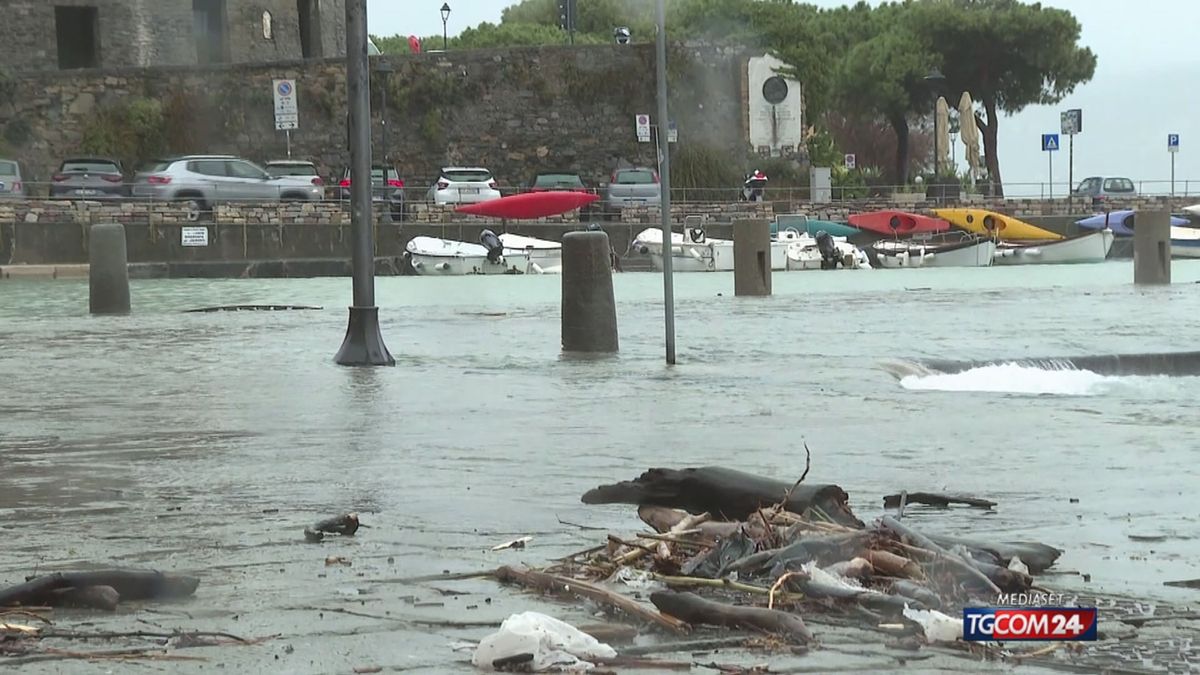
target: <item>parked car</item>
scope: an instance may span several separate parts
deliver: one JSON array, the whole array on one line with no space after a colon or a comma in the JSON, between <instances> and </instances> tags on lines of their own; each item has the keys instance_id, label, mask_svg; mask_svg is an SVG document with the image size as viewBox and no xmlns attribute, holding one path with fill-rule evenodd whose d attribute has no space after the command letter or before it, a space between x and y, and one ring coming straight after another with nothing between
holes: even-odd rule
<instances>
[{"instance_id":1,"label":"parked car","mask_svg":"<svg viewBox=\"0 0 1200 675\"><path fill-rule=\"evenodd\" d=\"M1091 197L1093 205L1098 205L1112 197L1127 197L1136 196L1137 190L1132 180L1124 177L1089 177L1084 179L1074 191L1075 196Z\"/></svg>"},{"instance_id":2,"label":"parked car","mask_svg":"<svg viewBox=\"0 0 1200 675\"><path fill-rule=\"evenodd\" d=\"M143 168L134 176L132 194L135 198L163 201L187 201L194 211L207 211L214 203L226 201L310 201L323 199L323 187L307 182L299 182L293 177L274 177L253 162L230 155L191 155L154 161Z\"/></svg>"},{"instance_id":3,"label":"parked car","mask_svg":"<svg viewBox=\"0 0 1200 675\"><path fill-rule=\"evenodd\" d=\"M393 220L403 220L405 205L405 184L398 171L395 167L385 167L381 165L377 165L371 168L372 201L376 203L389 202L389 212ZM338 185L338 199L346 201L351 200L351 168L345 167Z\"/></svg>"},{"instance_id":4,"label":"parked car","mask_svg":"<svg viewBox=\"0 0 1200 675\"><path fill-rule=\"evenodd\" d=\"M0 158L0 199L16 199L25 197L28 193L19 161Z\"/></svg>"},{"instance_id":5,"label":"parked car","mask_svg":"<svg viewBox=\"0 0 1200 675\"><path fill-rule=\"evenodd\" d=\"M625 207L659 202L661 198L661 186L658 172L654 169L642 167L629 167L615 170L606 189L605 202L608 212L618 212Z\"/></svg>"},{"instance_id":6,"label":"parked car","mask_svg":"<svg viewBox=\"0 0 1200 675\"><path fill-rule=\"evenodd\" d=\"M64 159L58 169L51 177L52 182L49 189L49 197L63 199L118 199L130 195L129 187L125 182L124 170L118 160L100 157L79 157Z\"/></svg>"},{"instance_id":7,"label":"parked car","mask_svg":"<svg viewBox=\"0 0 1200 675\"><path fill-rule=\"evenodd\" d=\"M556 191L572 191L585 192L589 191L582 179L578 174L566 172L543 172L535 175L528 185L528 189L533 192Z\"/></svg>"},{"instance_id":8,"label":"parked car","mask_svg":"<svg viewBox=\"0 0 1200 675\"><path fill-rule=\"evenodd\" d=\"M325 196L325 181L320 175L318 168L313 162L303 160L281 159L279 160L270 160L264 164L264 169L274 177L282 179L294 179L297 184L319 187L323 199Z\"/></svg>"},{"instance_id":9,"label":"parked car","mask_svg":"<svg viewBox=\"0 0 1200 675\"><path fill-rule=\"evenodd\" d=\"M497 188L497 183L488 169L480 167L445 167L440 170L439 176L435 184L431 186L426 199L440 205L476 203L500 198L501 194Z\"/></svg>"}]
</instances>

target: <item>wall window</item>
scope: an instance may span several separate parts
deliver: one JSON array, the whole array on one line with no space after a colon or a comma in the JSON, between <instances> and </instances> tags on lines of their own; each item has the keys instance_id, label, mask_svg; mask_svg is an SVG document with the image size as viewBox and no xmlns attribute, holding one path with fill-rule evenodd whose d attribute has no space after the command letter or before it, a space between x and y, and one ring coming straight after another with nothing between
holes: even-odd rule
<instances>
[{"instance_id":1,"label":"wall window","mask_svg":"<svg viewBox=\"0 0 1200 675\"><path fill-rule=\"evenodd\" d=\"M79 6L56 6L55 17L58 64L60 69L94 68L100 66L98 31L98 11L97 7Z\"/></svg>"},{"instance_id":2,"label":"wall window","mask_svg":"<svg viewBox=\"0 0 1200 675\"><path fill-rule=\"evenodd\" d=\"M272 14L268 11L263 11L262 16L262 35L265 40L273 40Z\"/></svg>"}]
</instances>

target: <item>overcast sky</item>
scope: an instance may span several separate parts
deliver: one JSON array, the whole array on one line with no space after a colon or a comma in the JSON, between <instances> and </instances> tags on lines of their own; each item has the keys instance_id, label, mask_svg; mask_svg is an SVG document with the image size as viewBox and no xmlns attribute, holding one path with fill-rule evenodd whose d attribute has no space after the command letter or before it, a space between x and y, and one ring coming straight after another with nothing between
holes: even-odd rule
<instances>
[{"instance_id":1,"label":"overcast sky","mask_svg":"<svg viewBox=\"0 0 1200 675\"><path fill-rule=\"evenodd\" d=\"M1194 179L1191 191L1200 194L1200 51L1195 48L1190 27L1200 25L1200 2L1188 0L1046 0L1041 4L1070 10L1083 24L1082 42L1098 54L1098 66L1094 78L1056 106L1034 106L1001 121L999 155L1006 184L1046 182L1048 170L1046 153L1040 151L1040 134L1059 131L1059 112L1071 107L1083 109L1083 132L1075 139L1075 182L1088 175L1126 175L1138 181L1164 181L1158 187L1164 189L1170 176L1170 159L1166 149L1167 133L1181 133L1181 151L1176 158L1176 180ZM433 35L441 32L440 6L447 1L452 10L447 27L451 35L483 21L498 22L503 8L514 3L507 0L368 0L371 33L381 35L402 34ZM1067 175L1066 139L1063 150L1054 157L1054 182L1065 184ZM814 0L824 7L845 4L829 0ZM963 156L961 143L956 145L958 158Z\"/></svg>"}]
</instances>

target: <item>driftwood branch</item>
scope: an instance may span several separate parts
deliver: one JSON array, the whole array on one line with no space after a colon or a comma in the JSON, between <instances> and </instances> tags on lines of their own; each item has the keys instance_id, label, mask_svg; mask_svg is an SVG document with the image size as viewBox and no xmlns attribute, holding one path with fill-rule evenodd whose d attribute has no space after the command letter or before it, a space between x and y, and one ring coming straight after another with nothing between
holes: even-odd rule
<instances>
[{"instance_id":1,"label":"driftwood branch","mask_svg":"<svg viewBox=\"0 0 1200 675\"><path fill-rule=\"evenodd\" d=\"M807 643L814 639L799 615L772 609L738 606L710 601L688 592L656 592L651 595L651 601L662 612L692 624L700 624L730 627L749 627L780 635L796 642Z\"/></svg>"},{"instance_id":2,"label":"driftwood branch","mask_svg":"<svg viewBox=\"0 0 1200 675\"><path fill-rule=\"evenodd\" d=\"M902 504L902 500L908 503L918 503L933 506L946 507L952 504L960 504L978 508L990 509L996 506L997 502L984 499L957 495L953 495L919 492L906 492L884 496L884 508L898 508Z\"/></svg>"},{"instance_id":3,"label":"driftwood branch","mask_svg":"<svg viewBox=\"0 0 1200 675\"><path fill-rule=\"evenodd\" d=\"M587 582L520 567L503 566L495 571L495 577L502 582L515 583L545 592L566 593L591 600L607 607L618 610L671 631L681 633L687 630L686 622L651 610L631 599Z\"/></svg>"}]
</instances>

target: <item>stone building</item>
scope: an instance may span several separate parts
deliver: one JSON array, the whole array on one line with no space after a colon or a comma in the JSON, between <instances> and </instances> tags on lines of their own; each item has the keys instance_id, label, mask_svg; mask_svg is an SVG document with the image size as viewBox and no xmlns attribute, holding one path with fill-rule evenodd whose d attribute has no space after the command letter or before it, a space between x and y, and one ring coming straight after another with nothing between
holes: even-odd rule
<instances>
[{"instance_id":1,"label":"stone building","mask_svg":"<svg viewBox=\"0 0 1200 675\"><path fill-rule=\"evenodd\" d=\"M340 56L345 53L344 6L343 0L0 0L0 69L15 72L80 69L196 65L223 63L257 63Z\"/></svg>"}]
</instances>

